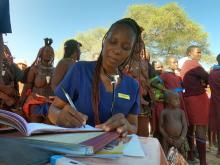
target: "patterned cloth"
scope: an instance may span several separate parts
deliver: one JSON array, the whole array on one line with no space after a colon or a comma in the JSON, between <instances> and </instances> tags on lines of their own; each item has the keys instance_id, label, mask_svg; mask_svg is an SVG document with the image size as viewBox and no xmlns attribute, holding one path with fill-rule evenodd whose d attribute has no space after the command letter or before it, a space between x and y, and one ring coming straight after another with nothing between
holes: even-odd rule
<instances>
[{"instance_id":1,"label":"patterned cloth","mask_svg":"<svg viewBox=\"0 0 220 165\"><path fill-rule=\"evenodd\" d=\"M173 149L173 152L178 152L177 151L178 151L187 161L189 148L188 142L186 138L184 138L184 140L182 144L179 148L176 148L174 146L172 145L169 146L170 149L167 156L168 158L172 156L170 156L171 154ZM175 148L177 150L175 151L174 148ZM175 158L174 159L175 161Z\"/></svg>"},{"instance_id":2,"label":"patterned cloth","mask_svg":"<svg viewBox=\"0 0 220 165\"><path fill-rule=\"evenodd\" d=\"M37 96L36 94L32 93L28 96L28 97L23 107L23 110L26 117L29 118L30 114L30 107L33 105L37 105L34 110L33 113L36 114L45 116L47 114L49 107L49 101L46 97L42 96Z\"/></svg>"},{"instance_id":3,"label":"patterned cloth","mask_svg":"<svg viewBox=\"0 0 220 165\"><path fill-rule=\"evenodd\" d=\"M160 87L160 88L164 88L164 84L162 78L161 80L160 76L157 76L153 77L150 81L153 87L153 85ZM153 88L154 98L155 96L155 101L163 101L164 97L164 93L159 89L155 88Z\"/></svg>"}]
</instances>

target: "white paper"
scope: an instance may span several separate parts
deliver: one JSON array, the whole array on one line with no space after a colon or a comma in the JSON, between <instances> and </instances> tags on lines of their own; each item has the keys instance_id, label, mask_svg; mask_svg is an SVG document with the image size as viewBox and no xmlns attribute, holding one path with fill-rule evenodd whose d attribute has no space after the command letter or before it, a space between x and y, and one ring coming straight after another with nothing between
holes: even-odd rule
<instances>
[{"instance_id":1,"label":"white paper","mask_svg":"<svg viewBox=\"0 0 220 165\"><path fill-rule=\"evenodd\" d=\"M68 131L66 132L71 131L75 132L92 131L99 131L102 129L98 129L93 127L89 125L85 125L85 129L84 127L76 128L66 128L53 125L51 125L40 123L30 123L26 124L28 125L28 135L32 134L30 133L34 133L51 132L63 132Z\"/></svg>"},{"instance_id":2,"label":"white paper","mask_svg":"<svg viewBox=\"0 0 220 165\"><path fill-rule=\"evenodd\" d=\"M128 156L144 157L145 157L145 154L140 143L139 139L137 135L133 134L134 135L129 135L131 136L131 140L126 144L125 145L123 152L123 155Z\"/></svg>"}]
</instances>

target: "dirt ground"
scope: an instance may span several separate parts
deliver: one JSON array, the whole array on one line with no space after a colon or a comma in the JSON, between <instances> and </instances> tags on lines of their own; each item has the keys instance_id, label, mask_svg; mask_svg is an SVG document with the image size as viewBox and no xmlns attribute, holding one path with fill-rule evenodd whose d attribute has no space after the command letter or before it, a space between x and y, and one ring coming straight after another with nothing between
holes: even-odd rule
<instances>
[{"instance_id":1,"label":"dirt ground","mask_svg":"<svg viewBox=\"0 0 220 165\"><path fill-rule=\"evenodd\" d=\"M207 150L206 154L207 152L207 161L208 165L220 165L220 158L217 158L216 155L217 149L218 148L214 147L210 150Z\"/></svg>"},{"instance_id":2,"label":"dirt ground","mask_svg":"<svg viewBox=\"0 0 220 165\"><path fill-rule=\"evenodd\" d=\"M216 156L217 148L213 146L210 151L210 149L207 149L207 153L206 151L207 157L207 161L208 165L220 165L220 158L217 158ZM199 165L199 163L194 163L196 164L190 164L193 165Z\"/></svg>"}]
</instances>

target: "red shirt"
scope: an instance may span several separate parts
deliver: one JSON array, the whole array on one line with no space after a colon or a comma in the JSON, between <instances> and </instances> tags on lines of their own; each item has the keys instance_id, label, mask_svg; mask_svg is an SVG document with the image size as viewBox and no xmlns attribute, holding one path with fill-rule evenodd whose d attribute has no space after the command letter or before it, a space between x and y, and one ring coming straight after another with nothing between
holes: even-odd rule
<instances>
[{"instance_id":1,"label":"red shirt","mask_svg":"<svg viewBox=\"0 0 220 165\"><path fill-rule=\"evenodd\" d=\"M182 88L181 81L182 83L181 77L180 77L174 74L176 73L173 72L165 72L161 74L160 77L164 82L164 85L166 89L172 89L170 90L174 89L173 90L177 88Z\"/></svg>"},{"instance_id":2,"label":"red shirt","mask_svg":"<svg viewBox=\"0 0 220 165\"><path fill-rule=\"evenodd\" d=\"M198 62L199 61L193 60L187 60L183 65L180 74L181 76L183 81L183 85L185 89L185 96L194 96L199 95L205 93L205 85L208 84L208 74Z\"/></svg>"}]
</instances>

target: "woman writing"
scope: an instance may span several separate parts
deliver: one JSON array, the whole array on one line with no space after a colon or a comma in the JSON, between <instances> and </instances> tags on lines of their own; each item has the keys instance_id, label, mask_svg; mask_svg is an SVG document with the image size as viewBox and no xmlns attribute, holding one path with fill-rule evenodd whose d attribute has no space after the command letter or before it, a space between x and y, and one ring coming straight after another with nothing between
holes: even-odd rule
<instances>
[{"instance_id":1,"label":"woman writing","mask_svg":"<svg viewBox=\"0 0 220 165\"><path fill-rule=\"evenodd\" d=\"M102 49L99 57L97 61L87 62L79 62L70 68L64 79L55 90L55 99L49 109L48 116L50 121L55 124L67 127L79 127L86 123L103 129L106 131L110 131L115 130L123 136L125 136L129 133L136 133L137 129L137 116L140 110L139 89L137 82L130 77L123 74L122 72L126 65L131 63L135 54L140 47L141 34L141 30L138 24L133 19L125 18L114 23L103 38ZM69 94L78 111L77 111L68 104L65 96L62 90L62 87Z\"/></svg>"}]
</instances>

